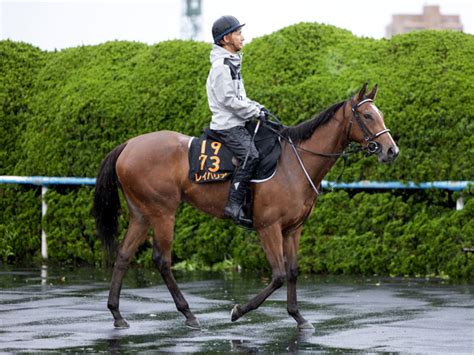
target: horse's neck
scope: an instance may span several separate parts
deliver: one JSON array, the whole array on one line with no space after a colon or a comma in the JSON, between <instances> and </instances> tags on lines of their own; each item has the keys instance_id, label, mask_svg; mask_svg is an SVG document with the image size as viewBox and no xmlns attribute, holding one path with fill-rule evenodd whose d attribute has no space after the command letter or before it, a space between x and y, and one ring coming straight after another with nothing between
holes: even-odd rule
<instances>
[{"instance_id":1,"label":"horse's neck","mask_svg":"<svg viewBox=\"0 0 474 355\"><path fill-rule=\"evenodd\" d=\"M337 111L335 116L325 124L315 130L311 138L300 144L301 147L310 151L318 153L331 154L341 153L348 146L347 133L347 121L343 114L344 107ZM322 157L308 152L300 154L303 162L313 182L317 185L322 181L324 177L337 161L338 156L330 157Z\"/></svg>"}]
</instances>

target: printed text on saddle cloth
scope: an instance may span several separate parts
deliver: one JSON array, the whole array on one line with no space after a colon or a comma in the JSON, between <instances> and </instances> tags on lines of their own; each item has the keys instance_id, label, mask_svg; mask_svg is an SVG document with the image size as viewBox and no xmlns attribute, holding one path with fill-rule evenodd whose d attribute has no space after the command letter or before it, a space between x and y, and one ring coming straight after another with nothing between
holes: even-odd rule
<instances>
[{"instance_id":1,"label":"printed text on saddle cloth","mask_svg":"<svg viewBox=\"0 0 474 355\"><path fill-rule=\"evenodd\" d=\"M215 141L206 139L201 141L199 153L196 160L193 163L198 165L198 169L194 169L192 178L195 182L200 183L212 182L228 180L230 177L234 167L231 162L232 155L227 154L223 148L221 151L222 143ZM196 154L194 154L195 158Z\"/></svg>"}]
</instances>

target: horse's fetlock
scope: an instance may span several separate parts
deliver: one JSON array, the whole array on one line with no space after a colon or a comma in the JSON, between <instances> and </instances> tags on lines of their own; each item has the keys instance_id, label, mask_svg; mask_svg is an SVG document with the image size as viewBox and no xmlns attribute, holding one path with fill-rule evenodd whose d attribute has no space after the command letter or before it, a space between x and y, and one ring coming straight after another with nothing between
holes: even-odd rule
<instances>
[{"instance_id":1,"label":"horse's fetlock","mask_svg":"<svg viewBox=\"0 0 474 355\"><path fill-rule=\"evenodd\" d=\"M299 311L297 305L288 305L287 307L287 311L289 315L293 316L297 315Z\"/></svg>"},{"instance_id":2,"label":"horse's fetlock","mask_svg":"<svg viewBox=\"0 0 474 355\"><path fill-rule=\"evenodd\" d=\"M108 303L107 306L110 311L114 311L118 310L119 306L118 307L118 303Z\"/></svg>"},{"instance_id":3,"label":"horse's fetlock","mask_svg":"<svg viewBox=\"0 0 474 355\"><path fill-rule=\"evenodd\" d=\"M190 312L188 303L185 300L184 302L180 302L176 304L177 310L184 314L186 317L190 317L190 316L194 317L191 312Z\"/></svg>"}]
</instances>

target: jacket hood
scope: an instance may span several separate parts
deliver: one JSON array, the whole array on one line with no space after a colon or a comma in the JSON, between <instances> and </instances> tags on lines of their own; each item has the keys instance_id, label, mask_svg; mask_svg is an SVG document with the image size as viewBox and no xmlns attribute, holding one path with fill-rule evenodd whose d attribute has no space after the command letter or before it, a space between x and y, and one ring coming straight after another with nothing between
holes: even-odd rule
<instances>
[{"instance_id":1,"label":"jacket hood","mask_svg":"<svg viewBox=\"0 0 474 355\"><path fill-rule=\"evenodd\" d=\"M232 63L236 66L240 66L242 56L241 52L239 52L235 54L228 51L222 47L214 44L211 51L210 56L210 62L213 63L218 60L222 60L226 58L230 59Z\"/></svg>"}]
</instances>

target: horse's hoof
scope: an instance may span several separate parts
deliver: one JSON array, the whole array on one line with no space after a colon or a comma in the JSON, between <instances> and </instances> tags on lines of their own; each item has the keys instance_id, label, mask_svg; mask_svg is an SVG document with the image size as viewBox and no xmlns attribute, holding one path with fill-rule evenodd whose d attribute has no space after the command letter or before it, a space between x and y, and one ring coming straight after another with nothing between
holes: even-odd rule
<instances>
[{"instance_id":1,"label":"horse's hoof","mask_svg":"<svg viewBox=\"0 0 474 355\"><path fill-rule=\"evenodd\" d=\"M199 321L195 318L191 319L187 319L185 322L185 325L190 328L193 329L201 329L201 327Z\"/></svg>"},{"instance_id":2,"label":"horse's hoof","mask_svg":"<svg viewBox=\"0 0 474 355\"><path fill-rule=\"evenodd\" d=\"M310 322L306 321L298 325L298 329L304 331L313 331L315 328Z\"/></svg>"},{"instance_id":3,"label":"horse's hoof","mask_svg":"<svg viewBox=\"0 0 474 355\"><path fill-rule=\"evenodd\" d=\"M240 305L236 304L233 308L231 312L231 321L234 322L239 319L242 315L242 314L241 310Z\"/></svg>"},{"instance_id":4,"label":"horse's hoof","mask_svg":"<svg viewBox=\"0 0 474 355\"><path fill-rule=\"evenodd\" d=\"M129 324L123 319L118 319L120 320L115 320L114 325L115 328L129 328Z\"/></svg>"}]
</instances>

